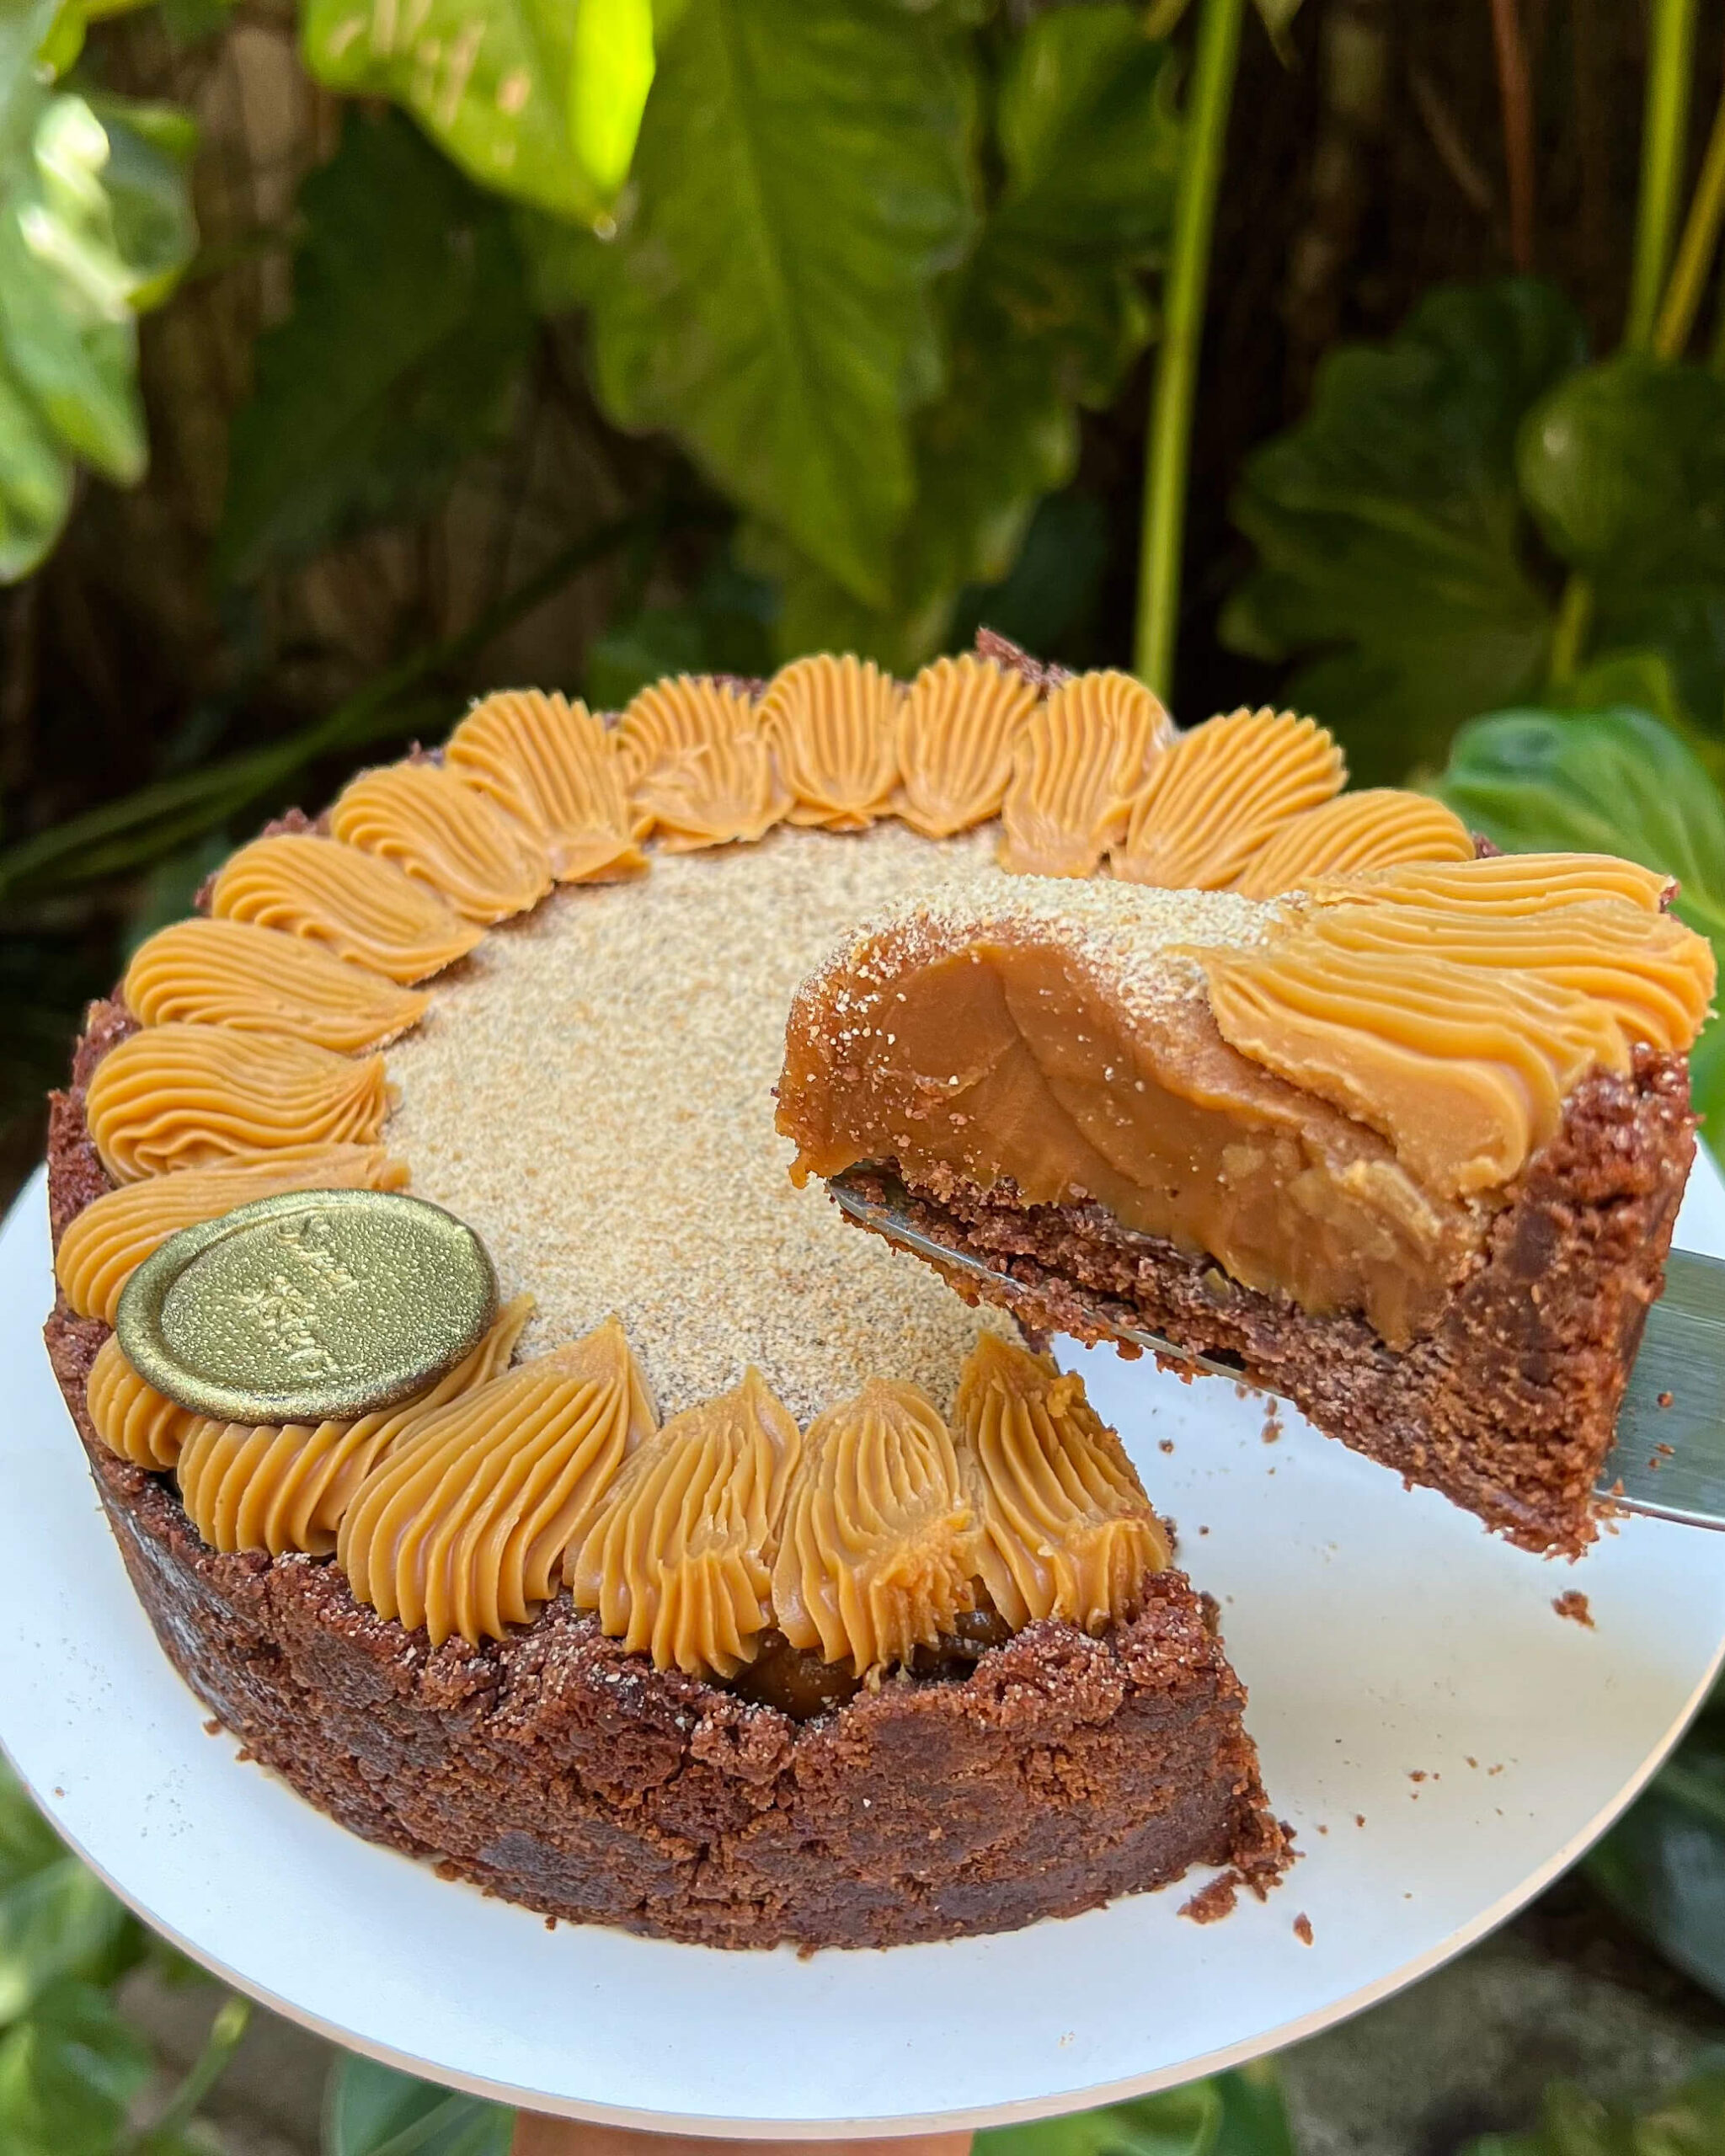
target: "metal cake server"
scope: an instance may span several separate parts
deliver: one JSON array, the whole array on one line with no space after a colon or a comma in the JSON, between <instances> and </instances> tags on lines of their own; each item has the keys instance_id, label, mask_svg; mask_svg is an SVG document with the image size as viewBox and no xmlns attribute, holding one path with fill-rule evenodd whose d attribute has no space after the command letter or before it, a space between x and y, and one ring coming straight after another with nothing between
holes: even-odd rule
<instances>
[{"instance_id":1,"label":"metal cake server","mask_svg":"<svg viewBox=\"0 0 1725 2156\"><path fill-rule=\"evenodd\" d=\"M1664 1293L1651 1310L1595 1494L1626 1511L1725 1531L1725 1261L1674 1249L1666 1262ZM841 1175L826 1184L832 1198L849 1216L909 1251L1011 1289L1011 1278L926 1235L898 1209L852 1187ZM1154 1333L1122 1326L1113 1336L1192 1368L1242 1383L1252 1382L1239 1368L1182 1349Z\"/></svg>"}]
</instances>

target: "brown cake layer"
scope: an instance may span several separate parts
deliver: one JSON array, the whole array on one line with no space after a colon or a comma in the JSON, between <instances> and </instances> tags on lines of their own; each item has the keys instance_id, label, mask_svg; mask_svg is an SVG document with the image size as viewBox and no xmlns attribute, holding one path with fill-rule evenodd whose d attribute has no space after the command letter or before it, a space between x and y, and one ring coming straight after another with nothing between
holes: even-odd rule
<instances>
[{"instance_id":1,"label":"brown cake layer","mask_svg":"<svg viewBox=\"0 0 1725 2156\"><path fill-rule=\"evenodd\" d=\"M1234 1360L1257 1381L1291 1398L1320 1428L1415 1482L1438 1490L1526 1550L1577 1556L1597 1534L1593 1497L1648 1308L1662 1291L1664 1264L1696 1143L1685 1060L1641 1049L1630 1080L1596 1072L1569 1097L1561 1131L1531 1158L1491 1226L1484 1250L1430 1332L1397 1353L1358 1315L1311 1315L1288 1299L1247 1289L1164 1240L1125 1232L1098 1206L1021 1205L1008 1185L984 1192L950 1170L936 1169L912 1186L892 1164L851 1171L846 1180L885 1200L903 1203L921 1233L986 1265L1001 1278L996 1294L968 1270L946 1275L961 1296L993 1299L1033 1327L1097 1342L1124 1324L1165 1336L1198 1355Z\"/></svg>"},{"instance_id":2,"label":"brown cake layer","mask_svg":"<svg viewBox=\"0 0 1725 2156\"><path fill-rule=\"evenodd\" d=\"M50 1353L135 1588L168 1656L190 1687L252 1753L342 1825L551 1916L724 1947L883 1945L1008 1929L1171 1882L1196 1863L1230 1865L1262 1891L1290 1860L1286 1838L1267 1809L1242 1713L1245 1694L1183 1574L1152 1575L1138 1614L1099 1641L1055 1620L1033 1625L985 1655L965 1679L894 1680L804 1724L628 1652L560 1598L531 1629L475 1650L456 1638L441 1648L356 1604L333 1560L211 1552L194 1533L169 1480L148 1475L103 1448L84 1412L84 1381L107 1328L61 1305L45 1327ZM54 1234L109 1184L84 1130L82 1089L101 1053L132 1027L126 1012L98 1005L67 1094L56 1097L49 1150Z\"/></svg>"}]
</instances>

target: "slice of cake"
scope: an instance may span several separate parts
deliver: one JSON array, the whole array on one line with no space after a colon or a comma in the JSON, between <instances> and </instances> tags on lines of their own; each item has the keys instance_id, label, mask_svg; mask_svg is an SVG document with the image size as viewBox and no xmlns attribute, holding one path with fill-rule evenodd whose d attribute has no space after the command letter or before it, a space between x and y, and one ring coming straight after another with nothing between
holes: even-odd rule
<instances>
[{"instance_id":1,"label":"slice of cake","mask_svg":"<svg viewBox=\"0 0 1725 2156\"><path fill-rule=\"evenodd\" d=\"M1032 1327L1105 1339L1124 1326L1152 1332L1291 1397L1322 1429L1467 1508L1525 1549L1577 1554L1594 1535L1593 1493L1648 1306L1655 1298L1695 1141L1685 1059L1714 990L1710 947L1665 912L1666 879L1611 858L1556 856L1440 862L1327 877L1291 898L1013 876L903 905L852 935L799 990L788 1024L777 1123L798 1147L796 1175L847 1176L932 1241L989 1268L948 1273L961 1294L997 1301Z\"/></svg>"}]
</instances>

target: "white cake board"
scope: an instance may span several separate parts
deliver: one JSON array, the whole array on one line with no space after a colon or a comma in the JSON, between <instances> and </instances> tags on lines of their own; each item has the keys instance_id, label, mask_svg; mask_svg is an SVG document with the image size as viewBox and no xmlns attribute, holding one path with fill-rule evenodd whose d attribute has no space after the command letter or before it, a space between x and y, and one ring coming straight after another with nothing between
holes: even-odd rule
<instances>
[{"instance_id":1,"label":"white cake board","mask_svg":"<svg viewBox=\"0 0 1725 2156\"><path fill-rule=\"evenodd\" d=\"M621 2124L728 2135L868 2134L1023 2121L1164 2087L1286 2045L1376 2001L1481 1938L1569 1865L1653 1773L1711 1684L1725 1642L1725 1543L1706 1532L1632 1518L1576 1567L1541 1562L1488 1539L1472 1518L1321 1438L1290 1414L1279 1442L1263 1442L1264 1404L1215 1379L1189 1385L1101 1352L1083 1358L1095 1403L1121 1429L1156 1502L1178 1523L1183 1562L1218 1599L1275 1810L1295 1826L1304 1856L1279 1892L1204 1928L1177 1914L1199 1881L1013 1935L883 1952L723 1954L544 1921L348 1835L204 1728L205 1712L165 1662L124 1574L39 1337L52 1291L40 1177L0 1234L0 1739L57 1828L146 1919L234 1986L347 2046L437 2080L526 2107ZM1678 1241L1725 1257L1725 1187L1705 1159L1693 1175ZM1552 1598L1573 1587L1588 1595L1596 1630L1554 1614Z\"/></svg>"}]
</instances>

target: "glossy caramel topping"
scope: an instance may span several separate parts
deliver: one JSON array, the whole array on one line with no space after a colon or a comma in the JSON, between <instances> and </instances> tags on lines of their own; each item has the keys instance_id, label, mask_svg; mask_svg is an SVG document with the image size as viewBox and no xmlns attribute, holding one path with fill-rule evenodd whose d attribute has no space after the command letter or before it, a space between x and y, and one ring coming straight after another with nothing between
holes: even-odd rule
<instances>
[{"instance_id":1,"label":"glossy caramel topping","mask_svg":"<svg viewBox=\"0 0 1725 2156\"><path fill-rule=\"evenodd\" d=\"M1060 1373L1051 1359L985 1334L966 1361L953 1413L953 1433L980 1522L978 1572L996 1608L1013 1629L1051 1616L1096 1633L1139 1605L1145 1578L1170 1564L1171 1545L1117 1437L1089 1406L1081 1377Z\"/></svg>"},{"instance_id":2,"label":"glossy caramel topping","mask_svg":"<svg viewBox=\"0 0 1725 2156\"><path fill-rule=\"evenodd\" d=\"M462 782L480 792L547 845L553 874L560 883L620 881L648 873L647 859L635 842L625 782L606 729L582 702L537 690L496 691L476 705L451 734L445 752L446 767Z\"/></svg>"},{"instance_id":3,"label":"glossy caramel topping","mask_svg":"<svg viewBox=\"0 0 1725 2156\"><path fill-rule=\"evenodd\" d=\"M1346 782L1345 760L1332 738L1313 720L1264 708L1216 718L1179 737L1156 761L1130 815L1124 844L1113 851L1114 873L1125 880L1165 888L1225 889L1232 883L1254 854L1295 818L1330 799Z\"/></svg>"},{"instance_id":4,"label":"glossy caramel topping","mask_svg":"<svg viewBox=\"0 0 1725 2156\"><path fill-rule=\"evenodd\" d=\"M756 1656L761 1635L773 1622L769 1592L788 1481L799 1456L802 1441L796 1422L752 1367L735 1390L673 1417L625 1463L597 1520L569 1556L564 1572L576 1609L597 1610L603 1630L633 1652L649 1653L659 1669L676 1668L692 1676L729 1678Z\"/></svg>"},{"instance_id":5,"label":"glossy caramel topping","mask_svg":"<svg viewBox=\"0 0 1725 2156\"><path fill-rule=\"evenodd\" d=\"M246 921L304 938L400 985L428 979L473 949L482 937L482 927L465 921L442 899L387 862L327 838L300 834L280 834L255 840L230 857L214 880L210 910L215 918Z\"/></svg>"},{"instance_id":6,"label":"glossy caramel topping","mask_svg":"<svg viewBox=\"0 0 1725 2156\"><path fill-rule=\"evenodd\" d=\"M533 1305L524 1295L505 1306L478 1347L419 1398L352 1421L252 1426L195 1418L178 1454L177 1476L184 1508L203 1540L219 1552L259 1548L276 1556L291 1549L321 1556L333 1553L348 1505L368 1474L437 1410L490 1381L505 1369Z\"/></svg>"},{"instance_id":7,"label":"glossy caramel topping","mask_svg":"<svg viewBox=\"0 0 1725 2156\"><path fill-rule=\"evenodd\" d=\"M1618 899L1650 913L1662 910L1675 888L1669 877L1613 856L1555 853L1514 855L1378 868L1336 877L1313 886L1314 891L1354 903L1368 902L1433 906L1509 916L1546 914L1570 905L1606 899Z\"/></svg>"},{"instance_id":8,"label":"glossy caramel topping","mask_svg":"<svg viewBox=\"0 0 1725 2156\"><path fill-rule=\"evenodd\" d=\"M857 1396L817 1417L806 1435L801 1463L792 1479L772 1586L777 1624L793 1647L818 1650L827 1662L848 1662L860 1676L908 1662L918 1646L933 1647L959 1612L972 1608L978 1552L975 1518L948 1429L926 1396L914 1387L875 1379Z\"/></svg>"},{"instance_id":9,"label":"glossy caramel topping","mask_svg":"<svg viewBox=\"0 0 1725 2156\"><path fill-rule=\"evenodd\" d=\"M126 969L122 999L145 1026L179 1022L224 1025L244 1031L291 1035L339 1053L354 1054L392 1040L419 1022L430 1000L360 966L344 962L311 942L248 922L195 916L165 927L142 945Z\"/></svg>"},{"instance_id":10,"label":"glossy caramel topping","mask_svg":"<svg viewBox=\"0 0 1725 2156\"><path fill-rule=\"evenodd\" d=\"M93 1361L86 1385L86 1406L93 1428L109 1450L144 1469L156 1472L173 1468L185 1442L199 1426L199 1417L153 1390L132 1368L111 1334L103 1343Z\"/></svg>"},{"instance_id":11,"label":"glossy caramel topping","mask_svg":"<svg viewBox=\"0 0 1725 2156\"><path fill-rule=\"evenodd\" d=\"M77 1215L66 1229L56 1255L56 1276L69 1306L78 1315L113 1324L120 1291L138 1265L174 1233L261 1198L293 1191L344 1188L402 1189L408 1183L408 1167L377 1145L335 1144L284 1146L272 1152L143 1179L104 1193Z\"/></svg>"},{"instance_id":12,"label":"glossy caramel topping","mask_svg":"<svg viewBox=\"0 0 1725 2156\"><path fill-rule=\"evenodd\" d=\"M730 683L708 676L670 676L641 689L628 705L615 728L614 748L627 785L633 788L645 777L692 750L758 730L759 713L750 696ZM652 825L638 818L637 835L644 835Z\"/></svg>"},{"instance_id":13,"label":"glossy caramel topping","mask_svg":"<svg viewBox=\"0 0 1725 2156\"><path fill-rule=\"evenodd\" d=\"M1346 793L1295 817L1252 855L1231 886L1247 897L1267 899L1305 887L1316 879L1420 862L1459 862L1474 859L1474 841L1464 825L1441 803L1427 795L1394 789L1375 788Z\"/></svg>"},{"instance_id":14,"label":"glossy caramel topping","mask_svg":"<svg viewBox=\"0 0 1725 2156\"><path fill-rule=\"evenodd\" d=\"M363 772L345 787L331 810L330 827L336 840L390 862L448 900L460 914L481 923L492 924L532 907L552 884L549 849L545 840L436 764L409 760Z\"/></svg>"},{"instance_id":15,"label":"glossy caramel topping","mask_svg":"<svg viewBox=\"0 0 1725 2156\"><path fill-rule=\"evenodd\" d=\"M1119 841L1154 764L1174 738L1173 724L1159 701L1139 680L1120 671L1082 674L1057 689L1030 717L1019 737L1002 805L1001 867L1015 873L1077 878L1091 877L1108 850Z\"/></svg>"},{"instance_id":16,"label":"glossy caramel topping","mask_svg":"<svg viewBox=\"0 0 1725 2156\"><path fill-rule=\"evenodd\" d=\"M1433 954L1344 948L1295 934L1264 953L1201 954L1215 1021L1223 1038L1242 1054L1386 1135L1419 1183L1440 1197L1501 1188L1558 1129L1564 1098L1591 1069L1625 1071L1630 1059L1611 1011L1524 971L1493 969Z\"/></svg>"},{"instance_id":17,"label":"glossy caramel topping","mask_svg":"<svg viewBox=\"0 0 1725 2156\"><path fill-rule=\"evenodd\" d=\"M172 1023L147 1028L119 1043L99 1063L87 1089L86 1113L90 1134L110 1176L122 1183L180 1169L209 1167L226 1159L310 1144L376 1143L390 1105L382 1056L347 1058L288 1037L239 1033L224 1027Z\"/></svg>"},{"instance_id":18,"label":"glossy caramel topping","mask_svg":"<svg viewBox=\"0 0 1725 2156\"><path fill-rule=\"evenodd\" d=\"M581 1341L531 1361L437 1410L366 1477L350 1502L339 1533L338 1557L356 1598L411 1630L425 1625L434 1647L457 1633L473 1645L531 1620L553 1591L567 1546L584 1532L628 1452L652 1432L657 1420L620 1326L612 1319Z\"/></svg>"},{"instance_id":19,"label":"glossy caramel topping","mask_svg":"<svg viewBox=\"0 0 1725 2156\"><path fill-rule=\"evenodd\" d=\"M1649 914L1628 900L1615 898L1578 903L1542 915L1496 915L1443 907L1391 905L1343 905L1315 909L1300 921L1297 934L1302 947L1347 954L1388 954L1415 969L1427 955L1493 971L1519 970L1601 1006L1615 1017L1626 1045L1646 1043L1663 1052L1687 1052L1706 1020L1715 985L1715 963L1710 943L1669 914Z\"/></svg>"},{"instance_id":20,"label":"glossy caramel topping","mask_svg":"<svg viewBox=\"0 0 1725 2156\"><path fill-rule=\"evenodd\" d=\"M767 743L756 733L739 733L689 748L655 765L636 782L633 796L638 818L648 820L666 851L688 851L729 843L756 841L788 814L793 798L779 776Z\"/></svg>"},{"instance_id":21,"label":"glossy caramel topping","mask_svg":"<svg viewBox=\"0 0 1725 2156\"><path fill-rule=\"evenodd\" d=\"M902 820L930 838L947 837L1000 814L1017 741L1039 702L1038 690L1026 677L972 654L937 659L918 674L898 712L897 757L902 783L893 806Z\"/></svg>"},{"instance_id":22,"label":"glossy caramel topping","mask_svg":"<svg viewBox=\"0 0 1725 2156\"><path fill-rule=\"evenodd\" d=\"M857 931L805 985L792 1006L779 1090L778 1128L798 1145L798 1168L828 1177L860 1161L893 1161L925 1188L953 1175L985 1191L1008 1178L1025 1204L1097 1203L1124 1231L1165 1238L1252 1289L1286 1294L1313 1313L1361 1310L1384 1337L1401 1345L1429 1328L1479 1245L1483 1225L1466 1205L1425 1192L1384 1137L1229 1046L1210 1018L1194 947L1254 952L1286 931L1278 910L1224 893L1168 892L1124 883L1006 878L901 908Z\"/></svg>"},{"instance_id":23,"label":"glossy caramel topping","mask_svg":"<svg viewBox=\"0 0 1725 2156\"><path fill-rule=\"evenodd\" d=\"M761 730L793 795L790 822L844 830L861 830L889 812L897 776L895 724L905 691L873 662L824 654L793 661L769 685L760 707Z\"/></svg>"}]
</instances>

